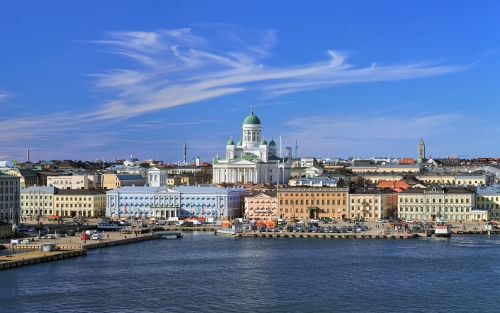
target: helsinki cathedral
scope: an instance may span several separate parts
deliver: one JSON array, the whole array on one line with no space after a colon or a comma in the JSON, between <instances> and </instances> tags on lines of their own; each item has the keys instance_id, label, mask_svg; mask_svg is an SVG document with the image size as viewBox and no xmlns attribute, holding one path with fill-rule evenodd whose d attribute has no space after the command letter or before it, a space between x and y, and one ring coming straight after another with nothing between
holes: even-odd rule
<instances>
[{"instance_id":1,"label":"helsinki cathedral","mask_svg":"<svg viewBox=\"0 0 500 313\"><path fill-rule=\"evenodd\" d=\"M243 122L241 138L236 145L231 137L226 146L225 158L217 158L213 160L213 183L251 183L277 183L282 184L287 183L291 173L291 160L288 158L281 158L277 156L278 152L276 143L273 139L269 143L262 137L262 128L260 119L253 112L252 107L250 115L245 118Z\"/></svg>"}]
</instances>

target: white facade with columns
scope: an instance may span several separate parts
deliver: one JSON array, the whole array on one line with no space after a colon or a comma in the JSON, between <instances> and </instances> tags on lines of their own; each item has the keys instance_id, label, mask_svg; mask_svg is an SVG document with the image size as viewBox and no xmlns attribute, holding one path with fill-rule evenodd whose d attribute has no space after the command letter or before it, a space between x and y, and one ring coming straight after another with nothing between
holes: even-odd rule
<instances>
[{"instance_id":1,"label":"white facade with columns","mask_svg":"<svg viewBox=\"0 0 500 313\"><path fill-rule=\"evenodd\" d=\"M213 182L216 183L246 183L250 182L257 183L287 183L291 173L291 161L287 158L281 158L276 155L278 153L276 144L273 139L268 144L262 135L262 128L260 120L251 109L251 114L244 119L241 139L236 145L231 137L226 146L226 153L225 158L215 158L213 164Z\"/></svg>"}]
</instances>

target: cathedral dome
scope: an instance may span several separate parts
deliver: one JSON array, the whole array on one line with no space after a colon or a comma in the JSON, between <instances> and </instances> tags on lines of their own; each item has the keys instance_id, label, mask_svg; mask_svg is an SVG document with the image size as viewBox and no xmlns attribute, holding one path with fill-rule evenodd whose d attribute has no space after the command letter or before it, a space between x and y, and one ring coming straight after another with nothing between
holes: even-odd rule
<instances>
[{"instance_id":1,"label":"cathedral dome","mask_svg":"<svg viewBox=\"0 0 500 313\"><path fill-rule=\"evenodd\" d=\"M260 125L261 123L259 118L258 117L254 115L253 110L250 115L246 117L243 123L244 124L255 124Z\"/></svg>"},{"instance_id":2,"label":"cathedral dome","mask_svg":"<svg viewBox=\"0 0 500 313\"><path fill-rule=\"evenodd\" d=\"M274 140L272 140L269 142L269 146L276 146L276 144Z\"/></svg>"},{"instance_id":3,"label":"cathedral dome","mask_svg":"<svg viewBox=\"0 0 500 313\"><path fill-rule=\"evenodd\" d=\"M260 145L267 145L267 141L263 139L262 140L260 143Z\"/></svg>"},{"instance_id":4,"label":"cathedral dome","mask_svg":"<svg viewBox=\"0 0 500 313\"><path fill-rule=\"evenodd\" d=\"M232 138L228 141L227 145L234 145L234 140L233 142Z\"/></svg>"}]
</instances>

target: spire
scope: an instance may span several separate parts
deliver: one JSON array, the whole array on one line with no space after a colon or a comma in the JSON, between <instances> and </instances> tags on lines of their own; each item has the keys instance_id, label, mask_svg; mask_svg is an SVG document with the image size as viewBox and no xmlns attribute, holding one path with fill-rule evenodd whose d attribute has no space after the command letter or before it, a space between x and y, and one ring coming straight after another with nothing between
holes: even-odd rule
<instances>
[{"instance_id":1,"label":"spire","mask_svg":"<svg viewBox=\"0 0 500 313\"><path fill-rule=\"evenodd\" d=\"M253 105L251 105L250 110L251 115L253 115Z\"/></svg>"}]
</instances>

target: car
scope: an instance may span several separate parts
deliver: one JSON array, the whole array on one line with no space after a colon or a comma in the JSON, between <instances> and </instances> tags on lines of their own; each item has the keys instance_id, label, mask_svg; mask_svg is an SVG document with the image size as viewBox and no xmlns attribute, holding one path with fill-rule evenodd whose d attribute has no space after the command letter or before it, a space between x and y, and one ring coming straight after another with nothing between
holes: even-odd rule
<instances>
[{"instance_id":1,"label":"car","mask_svg":"<svg viewBox=\"0 0 500 313\"><path fill-rule=\"evenodd\" d=\"M333 224L336 224L338 222L335 220L331 220L332 225Z\"/></svg>"},{"instance_id":2,"label":"car","mask_svg":"<svg viewBox=\"0 0 500 313\"><path fill-rule=\"evenodd\" d=\"M55 235L51 235L47 238L50 239L56 239L56 236Z\"/></svg>"},{"instance_id":3,"label":"car","mask_svg":"<svg viewBox=\"0 0 500 313\"><path fill-rule=\"evenodd\" d=\"M376 219L376 223L384 223L387 221L383 219L378 219L377 221Z\"/></svg>"},{"instance_id":4,"label":"car","mask_svg":"<svg viewBox=\"0 0 500 313\"><path fill-rule=\"evenodd\" d=\"M93 234L91 237L92 240L101 240L102 238L103 237L99 234Z\"/></svg>"}]
</instances>

